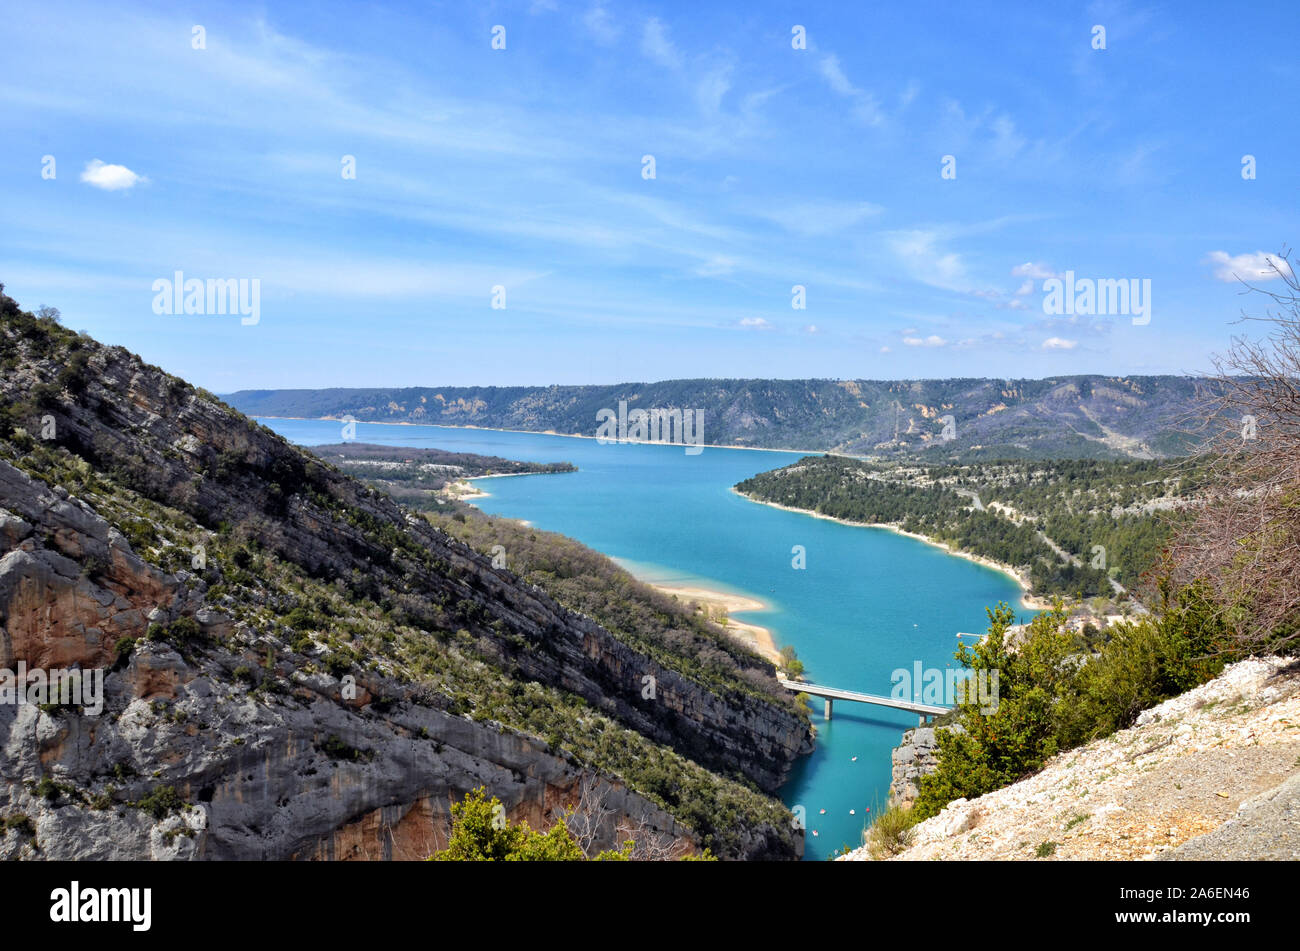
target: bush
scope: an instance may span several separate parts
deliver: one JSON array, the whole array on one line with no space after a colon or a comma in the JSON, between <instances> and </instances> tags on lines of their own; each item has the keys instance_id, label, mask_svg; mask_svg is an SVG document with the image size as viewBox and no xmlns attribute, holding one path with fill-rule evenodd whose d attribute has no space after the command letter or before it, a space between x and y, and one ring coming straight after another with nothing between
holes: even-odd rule
<instances>
[{"instance_id":1,"label":"bush","mask_svg":"<svg viewBox=\"0 0 1300 951\"><path fill-rule=\"evenodd\" d=\"M178 648L185 648L193 646L203 640L202 631L196 620L191 617L180 617L165 627L156 623L149 626L146 635L149 640L169 643Z\"/></svg>"},{"instance_id":2,"label":"bush","mask_svg":"<svg viewBox=\"0 0 1300 951\"><path fill-rule=\"evenodd\" d=\"M338 735L332 734L322 743L321 748L331 759L356 762L367 758L365 752L346 744Z\"/></svg>"},{"instance_id":3,"label":"bush","mask_svg":"<svg viewBox=\"0 0 1300 951\"><path fill-rule=\"evenodd\" d=\"M1033 619L1014 651L1006 646L1006 633L1015 615L1004 603L989 611L989 635L973 647L962 645L955 657L971 671L999 671L998 706L990 716L982 713L975 698L958 706L954 718L966 732L945 731L938 734L939 769L921 778L915 810L920 818L932 817L954 798L975 798L1039 770L1051 755L1130 726L1139 712L1216 677L1233 655L1229 649L1232 633L1201 586L1193 585L1175 592L1167 577L1160 580L1161 602L1159 613L1115 626L1113 635L1095 655L1078 654L1073 636L1064 629L1065 615L1060 606Z\"/></svg>"},{"instance_id":4,"label":"bush","mask_svg":"<svg viewBox=\"0 0 1300 951\"><path fill-rule=\"evenodd\" d=\"M156 820L160 820L182 808L184 802L173 786L158 786L150 794L135 802L131 805L149 814Z\"/></svg>"},{"instance_id":5,"label":"bush","mask_svg":"<svg viewBox=\"0 0 1300 951\"><path fill-rule=\"evenodd\" d=\"M1007 648L1006 634L1016 617L1008 605L1001 603L988 611L990 623L988 636L973 646L963 644L955 654L959 662L977 674L999 671L998 709L989 716L981 712L977 699L972 696L959 706L959 721L966 732L945 731L938 734L940 769L922 778L914 809L922 819L935 815L949 802L958 798L973 798L1008 784L1036 770L1059 749L1057 718L1060 700L1075 670L1069 661L1072 638L1064 629L1066 617L1060 606L1035 618L1014 651Z\"/></svg>"},{"instance_id":6,"label":"bush","mask_svg":"<svg viewBox=\"0 0 1300 951\"><path fill-rule=\"evenodd\" d=\"M884 811L878 814L866 833L865 843L872 858L882 859L899 854L910 845L914 827L921 817L912 809L907 809L897 806L891 806Z\"/></svg>"},{"instance_id":7,"label":"bush","mask_svg":"<svg viewBox=\"0 0 1300 951\"><path fill-rule=\"evenodd\" d=\"M0 819L0 835L6 835L11 831L31 837L35 837L36 831L33 821L25 814L15 814Z\"/></svg>"},{"instance_id":8,"label":"bush","mask_svg":"<svg viewBox=\"0 0 1300 951\"><path fill-rule=\"evenodd\" d=\"M505 819L503 806L495 796L488 800L483 786L472 790L461 802L452 804L452 830L447 848L429 858L440 861L582 861L586 857L563 821L557 822L545 833L536 832L523 823L511 824Z\"/></svg>"}]
</instances>

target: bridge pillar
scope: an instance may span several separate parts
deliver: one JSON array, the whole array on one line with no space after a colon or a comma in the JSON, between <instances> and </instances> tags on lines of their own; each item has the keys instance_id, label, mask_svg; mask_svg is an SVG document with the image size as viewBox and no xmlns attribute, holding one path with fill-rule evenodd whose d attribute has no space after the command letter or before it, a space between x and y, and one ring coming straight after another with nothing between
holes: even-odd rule
<instances>
[{"instance_id":1,"label":"bridge pillar","mask_svg":"<svg viewBox=\"0 0 1300 951\"><path fill-rule=\"evenodd\" d=\"M825 700L824 714L827 721L831 720L832 712L832 699L828 697Z\"/></svg>"}]
</instances>

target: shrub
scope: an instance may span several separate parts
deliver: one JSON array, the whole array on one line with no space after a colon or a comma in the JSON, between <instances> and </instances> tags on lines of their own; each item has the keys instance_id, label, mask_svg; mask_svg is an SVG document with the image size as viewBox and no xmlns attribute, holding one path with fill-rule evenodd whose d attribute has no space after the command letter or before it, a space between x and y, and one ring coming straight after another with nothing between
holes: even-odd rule
<instances>
[{"instance_id":1,"label":"shrub","mask_svg":"<svg viewBox=\"0 0 1300 951\"><path fill-rule=\"evenodd\" d=\"M563 822L558 822L545 833L536 832L523 823L513 825L504 819L503 807L496 797L488 799L483 786L471 791L461 802L452 804L452 829L447 848L435 854L432 859L442 861L580 861L585 858L581 849Z\"/></svg>"},{"instance_id":2,"label":"shrub","mask_svg":"<svg viewBox=\"0 0 1300 951\"><path fill-rule=\"evenodd\" d=\"M911 844L913 829L920 817L914 810L892 805L877 815L867 832L865 842L871 858L882 859L899 854Z\"/></svg>"},{"instance_id":3,"label":"shrub","mask_svg":"<svg viewBox=\"0 0 1300 951\"><path fill-rule=\"evenodd\" d=\"M157 786L150 794L131 804L159 820L181 809L184 803L173 786Z\"/></svg>"},{"instance_id":4,"label":"shrub","mask_svg":"<svg viewBox=\"0 0 1300 951\"><path fill-rule=\"evenodd\" d=\"M989 611L989 635L977 645L959 648L956 659L973 671L1000 671L998 707L991 715L984 715L974 700L959 705L953 718L966 732L945 731L938 734L939 768L921 779L915 809L921 819L935 815L953 799L977 797L1038 770L1051 755L1130 726L1139 712L1216 677L1231 658L1232 633L1202 587L1195 584L1174 592L1167 576L1159 581L1161 604L1157 614L1115 625L1113 635L1094 656L1081 655L1064 625L1065 617L1060 606L1035 618L1014 650L1008 649L1004 638L1014 615L1004 603Z\"/></svg>"},{"instance_id":5,"label":"shrub","mask_svg":"<svg viewBox=\"0 0 1300 951\"><path fill-rule=\"evenodd\" d=\"M118 639L114 646L114 650L116 661L124 664L130 657L134 651L137 643L137 639L132 637L127 636Z\"/></svg>"},{"instance_id":6,"label":"shrub","mask_svg":"<svg viewBox=\"0 0 1300 951\"><path fill-rule=\"evenodd\" d=\"M35 825L28 815L19 813L0 819L0 835L6 835L11 831L31 837L35 836L36 832Z\"/></svg>"},{"instance_id":7,"label":"shrub","mask_svg":"<svg viewBox=\"0 0 1300 951\"><path fill-rule=\"evenodd\" d=\"M146 635L149 640L169 643L179 648L190 647L202 641L203 637L201 629L196 620L189 616L179 618L165 627L156 623L149 626Z\"/></svg>"}]
</instances>

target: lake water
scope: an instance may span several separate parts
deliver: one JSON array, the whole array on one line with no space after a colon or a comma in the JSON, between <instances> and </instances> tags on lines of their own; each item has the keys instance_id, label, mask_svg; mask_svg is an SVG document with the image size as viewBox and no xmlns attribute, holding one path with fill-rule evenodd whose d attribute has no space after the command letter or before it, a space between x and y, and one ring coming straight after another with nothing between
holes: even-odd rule
<instances>
[{"instance_id":1,"label":"lake water","mask_svg":"<svg viewBox=\"0 0 1300 951\"><path fill-rule=\"evenodd\" d=\"M600 444L591 439L489 430L359 423L356 441L461 451L528 461L574 463L578 472L484 479L476 484L490 495L474 501L486 512L526 520L544 530L558 531L619 560L643 580L688 583L751 596L765 602L769 609L734 616L770 629L778 645L794 645L811 682L889 696L895 669L953 667L958 632L985 632L985 608L1003 600L1020 608L1020 589L1009 576L884 529L851 526L750 502L730 491L734 484L754 474L794 462L804 454L709 448L689 456L681 446ZM823 719L821 701L814 701L817 750L797 764L781 797L806 815L806 858L824 859L843 846L858 846L870 811L885 806L891 774L890 753L904 729L917 725L915 715L862 704L836 702L830 723ZM341 442L339 422L261 419L292 442L307 446ZM793 568L794 546L803 546L806 568Z\"/></svg>"}]
</instances>

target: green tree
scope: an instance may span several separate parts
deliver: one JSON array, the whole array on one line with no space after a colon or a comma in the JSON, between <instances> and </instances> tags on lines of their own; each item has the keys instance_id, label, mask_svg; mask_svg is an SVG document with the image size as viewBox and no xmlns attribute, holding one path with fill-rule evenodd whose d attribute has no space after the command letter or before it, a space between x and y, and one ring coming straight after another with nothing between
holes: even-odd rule
<instances>
[{"instance_id":1,"label":"green tree","mask_svg":"<svg viewBox=\"0 0 1300 951\"><path fill-rule=\"evenodd\" d=\"M987 611L990 623L988 635L973 646L963 644L955 654L959 662L991 685L997 675L997 707L992 713L985 713L975 690L969 691L958 708L957 721L964 730L939 732L939 769L921 779L915 808L922 819L936 814L949 802L960 797L973 798L1003 786L1041 768L1044 761L1058 751L1059 705L1071 682L1075 666L1069 662L1073 638L1064 628L1066 616L1059 601L1054 608L1035 617L1013 648L1007 644L1007 634L1015 619L1014 611L1004 602Z\"/></svg>"},{"instance_id":2,"label":"green tree","mask_svg":"<svg viewBox=\"0 0 1300 951\"><path fill-rule=\"evenodd\" d=\"M512 824L505 819L502 805L495 795L489 799L483 786L470 791L462 801L451 805L452 828L448 847L432 856L431 860L446 861L584 861L586 857L564 821L558 821L546 832L537 832L524 823ZM630 859L634 843L629 840L618 850L604 851L593 858L598 861L625 861Z\"/></svg>"},{"instance_id":3,"label":"green tree","mask_svg":"<svg viewBox=\"0 0 1300 951\"><path fill-rule=\"evenodd\" d=\"M780 649L780 657L781 661L780 666L791 679L796 679L802 675L805 669L803 663L798 658L794 647L790 645L786 645Z\"/></svg>"}]
</instances>

